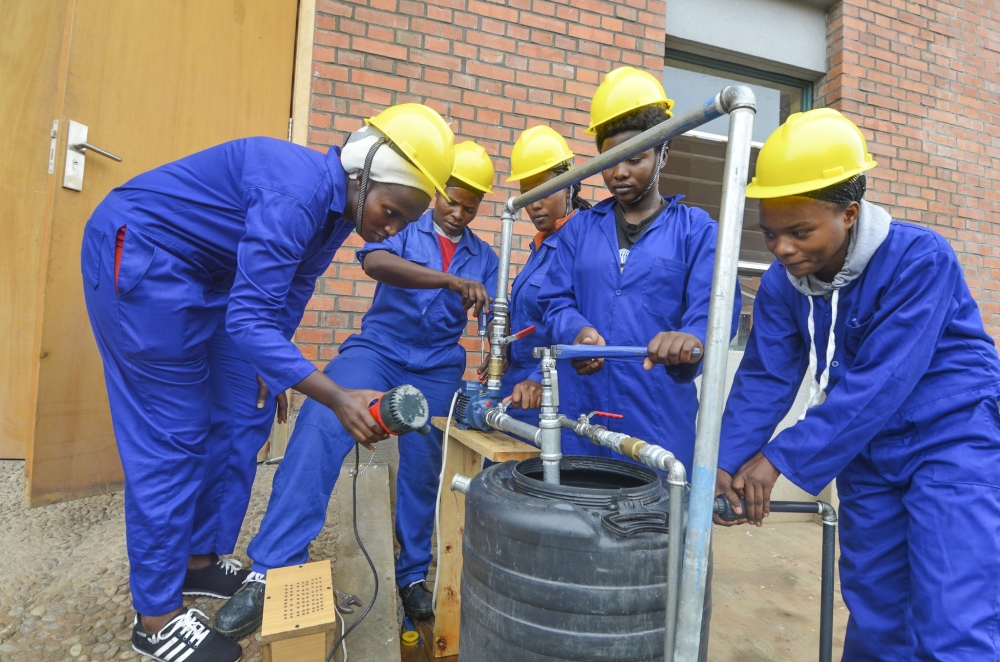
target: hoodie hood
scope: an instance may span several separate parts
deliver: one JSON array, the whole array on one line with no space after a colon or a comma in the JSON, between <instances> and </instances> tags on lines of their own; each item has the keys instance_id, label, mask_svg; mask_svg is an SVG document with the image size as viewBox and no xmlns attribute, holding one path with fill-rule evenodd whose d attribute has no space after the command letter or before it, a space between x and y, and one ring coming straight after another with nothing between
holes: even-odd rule
<instances>
[{"instance_id":1,"label":"hoodie hood","mask_svg":"<svg viewBox=\"0 0 1000 662\"><path fill-rule=\"evenodd\" d=\"M884 210L862 199L860 203L860 215L851 231L847 256L843 267L830 283L824 282L812 274L799 278L785 272L794 288L804 295L829 297L834 290L839 290L858 278L874 254L887 237L890 228L891 216Z\"/></svg>"},{"instance_id":2,"label":"hoodie hood","mask_svg":"<svg viewBox=\"0 0 1000 662\"><path fill-rule=\"evenodd\" d=\"M823 402L836 346L835 330L837 319L840 289L860 277L871 258L887 237L891 223L891 216L882 209L863 200L860 203L860 214L852 230L844 266L829 284L811 275L799 279L786 272L793 286L808 298L809 310L807 325L809 336L809 371L810 387L808 400L798 420L804 420L807 411ZM831 319L824 369L817 381L818 358L815 339L814 296L830 297Z\"/></svg>"}]
</instances>

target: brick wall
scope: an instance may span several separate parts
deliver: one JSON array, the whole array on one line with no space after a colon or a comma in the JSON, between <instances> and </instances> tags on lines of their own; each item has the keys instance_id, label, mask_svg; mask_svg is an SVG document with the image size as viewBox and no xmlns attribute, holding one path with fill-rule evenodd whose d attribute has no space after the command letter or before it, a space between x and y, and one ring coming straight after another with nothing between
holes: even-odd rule
<instances>
[{"instance_id":1,"label":"brick wall","mask_svg":"<svg viewBox=\"0 0 1000 662\"><path fill-rule=\"evenodd\" d=\"M829 15L829 75L817 85L817 106L838 107L862 127L878 165L869 175L871 192L869 199L890 209L894 217L930 226L949 239L964 267L967 280L981 308L988 333L1000 338L1000 194L995 187L1000 177L1000 19L995 0L908 2L901 0L848 0L833 7Z\"/></svg>"},{"instance_id":2,"label":"brick wall","mask_svg":"<svg viewBox=\"0 0 1000 662\"><path fill-rule=\"evenodd\" d=\"M499 176L472 226L490 245L499 246L499 211L512 189L502 185L512 146L520 130L546 122L566 137L575 153L585 157L596 154L592 139L582 133L589 121L589 100L605 72L624 63L645 68L659 75L663 67L665 0L438 0L430 3L411 0L318 0L317 6L309 144L318 148L343 144L347 134L361 125L361 120L390 105L407 102L427 103L450 121L457 140L471 139L482 145L492 157ZM317 287L295 339L306 356L322 366L336 354L338 344L359 327L376 286L363 272L353 255L362 241L355 235L346 243ZM535 232L526 218L517 224L513 262L519 266L527 259L527 238ZM463 343L470 350L469 367L479 365L479 348L473 323ZM607 195L595 180L583 195L597 200Z\"/></svg>"}]
</instances>

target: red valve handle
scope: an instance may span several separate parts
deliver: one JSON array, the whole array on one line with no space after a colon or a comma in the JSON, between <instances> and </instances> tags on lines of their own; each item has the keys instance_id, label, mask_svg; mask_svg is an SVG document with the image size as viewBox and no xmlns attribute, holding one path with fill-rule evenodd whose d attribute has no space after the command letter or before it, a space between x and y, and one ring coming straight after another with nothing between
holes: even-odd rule
<instances>
[{"instance_id":1,"label":"red valve handle","mask_svg":"<svg viewBox=\"0 0 1000 662\"><path fill-rule=\"evenodd\" d=\"M512 335L514 340L519 340L532 334L536 332L537 328L534 324Z\"/></svg>"},{"instance_id":2,"label":"red valve handle","mask_svg":"<svg viewBox=\"0 0 1000 662\"><path fill-rule=\"evenodd\" d=\"M600 417L608 418L613 419L624 419L623 415L619 414L599 411L594 411L593 415Z\"/></svg>"}]
</instances>

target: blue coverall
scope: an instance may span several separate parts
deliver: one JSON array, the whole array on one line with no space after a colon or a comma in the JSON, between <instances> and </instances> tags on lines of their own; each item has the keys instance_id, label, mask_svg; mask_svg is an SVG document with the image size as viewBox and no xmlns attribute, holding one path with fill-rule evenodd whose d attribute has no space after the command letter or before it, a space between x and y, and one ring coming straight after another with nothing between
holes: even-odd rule
<instances>
[{"instance_id":1,"label":"blue coverall","mask_svg":"<svg viewBox=\"0 0 1000 662\"><path fill-rule=\"evenodd\" d=\"M778 423L789 410L808 365L808 299L792 287L784 268L777 262L764 274L755 303L753 328L727 404L718 466L732 474L760 450L792 482L814 495L836 477L840 500L842 593L850 613L843 660L998 660L1000 601L1000 362L952 248L937 232L895 221L858 279L841 288L827 400L767 443ZM831 317L830 302L814 296L818 373L823 371Z\"/></svg>"},{"instance_id":2,"label":"blue coverall","mask_svg":"<svg viewBox=\"0 0 1000 662\"><path fill-rule=\"evenodd\" d=\"M544 323L542 308L538 299L540 288L547 278L547 273L558 244L558 230L545 238L538 250L532 240L529 250L529 258L512 284L509 299L511 326L512 333L534 325L537 329L534 333L510 345L508 370L503 377L502 397L511 395L514 385L529 379L541 382L540 360L534 358L532 352L535 347L551 346L554 342ZM575 418L580 414L575 411L573 388L577 376L568 361L559 361L557 367L560 404L560 411ZM591 445L589 441L580 439L570 430L564 428L562 453L569 455L580 455L576 448L581 444ZM508 408L507 413L517 419L538 426L540 409L520 409Z\"/></svg>"},{"instance_id":3,"label":"blue coverall","mask_svg":"<svg viewBox=\"0 0 1000 662\"><path fill-rule=\"evenodd\" d=\"M469 319L459 294L443 289L404 289L379 283L371 307L363 319L361 332L350 337L341 345L339 355L329 363L324 372L344 388L385 390L409 382L427 397L431 416L445 416L465 370L467 352L459 343ZM308 561L308 545L324 526L329 499L345 458L356 444L331 410L309 399L301 409L284 458L275 475L270 500L259 531L247 550L257 572ZM402 587L425 578L431 559L431 539L441 461L442 433L435 429L426 437L414 432L399 437L399 468L397 476L396 533L401 549L396 565L396 582ZM431 209L400 233L380 244L366 244L358 253L359 261L372 251L383 250L431 269L440 270L443 265ZM483 283L489 291L495 291L498 260L491 247L466 228L447 273Z\"/></svg>"},{"instance_id":4,"label":"blue coverall","mask_svg":"<svg viewBox=\"0 0 1000 662\"><path fill-rule=\"evenodd\" d=\"M683 196L666 197L667 207L633 246L623 270L619 268L619 250L613 197L603 201L590 210L580 212L558 232L558 247L538 296L549 332L557 343L572 343L582 328L590 325L611 345L646 346L658 332L673 331L688 333L705 342L718 225L704 211L678 203ZM691 471L698 404L694 382L702 363L644 370L641 359L612 359L596 374L575 379L575 400L580 412L562 412L573 417L596 409L624 415L624 419L599 421L611 430L625 432L667 449ZM612 456L611 450L581 442L578 454ZM741 300L737 282L732 329L736 333Z\"/></svg>"},{"instance_id":5,"label":"blue coverall","mask_svg":"<svg viewBox=\"0 0 1000 662\"><path fill-rule=\"evenodd\" d=\"M138 176L111 192L94 212L84 230L81 261L86 304L104 367L114 429L125 476L125 507L131 590L136 611L155 616L179 608L189 554L232 553L244 518L255 473L255 457L266 438L274 416L275 400L270 396L264 409L255 408L259 374L272 394L282 392L316 370L290 341L316 282L354 226L341 217L346 204L346 179L336 147L326 155L276 139L250 138L222 144ZM126 227L117 281L115 277L116 234Z\"/></svg>"}]
</instances>

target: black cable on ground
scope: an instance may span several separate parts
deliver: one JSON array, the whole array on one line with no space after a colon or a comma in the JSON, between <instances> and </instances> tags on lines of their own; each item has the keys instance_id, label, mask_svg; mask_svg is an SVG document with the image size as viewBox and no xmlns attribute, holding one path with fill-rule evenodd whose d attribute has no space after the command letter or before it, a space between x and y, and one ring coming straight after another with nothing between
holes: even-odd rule
<instances>
[{"instance_id":1,"label":"black cable on ground","mask_svg":"<svg viewBox=\"0 0 1000 662\"><path fill-rule=\"evenodd\" d=\"M361 623L371 610L377 598L379 586L379 582L376 568L360 538L357 522L357 482L360 470L360 445L356 441L355 450L355 464L352 485L352 501L354 534L359 547L370 567L374 581L374 593L371 601L360 617L339 638L328 655L325 662L331 662L337 650L349 634Z\"/></svg>"}]
</instances>

